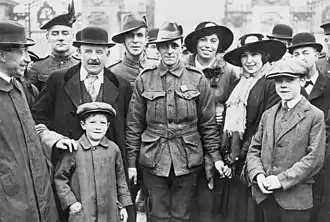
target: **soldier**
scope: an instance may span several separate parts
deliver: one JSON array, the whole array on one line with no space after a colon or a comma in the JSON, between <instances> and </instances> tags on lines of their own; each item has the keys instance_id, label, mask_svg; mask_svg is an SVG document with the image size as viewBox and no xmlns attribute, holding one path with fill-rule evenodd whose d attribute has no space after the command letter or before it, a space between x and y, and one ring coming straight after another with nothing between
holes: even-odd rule
<instances>
[{"instance_id":1,"label":"soldier","mask_svg":"<svg viewBox=\"0 0 330 222\"><path fill-rule=\"evenodd\" d=\"M329 58L330 52L330 22L329 22L319 26L324 29L325 41L328 47L328 55L324 55L326 56L320 58L316 63L317 66L320 71L325 74L330 76L330 56Z\"/></svg>"},{"instance_id":2,"label":"soldier","mask_svg":"<svg viewBox=\"0 0 330 222\"><path fill-rule=\"evenodd\" d=\"M72 30L72 26L75 21L75 17L73 7L69 5L69 12L66 14L62 14L55 17L40 27L40 29L47 31L46 37L52 49L51 54L46 57L39 60L38 62L32 63L28 69L27 75L27 79L37 87L41 91L47 79L52 72L61 69L70 67L78 63L79 59L73 56L72 47L73 35Z\"/></svg>"},{"instance_id":3,"label":"soldier","mask_svg":"<svg viewBox=\"0 0 330 222\"><path fill-rule=\"evenodd\" d=\"M113 42L121 44L125 47L125 53L123 58L117 62L109 66L108 69L114 73L121 76L130 82L133 87L135 80L141 71L146 68L154 66L158 64L158 60L152 59L148 59L145 52L148 39L147 23L143 17L137 13L132 13L127 15L124 19L123 23L123 31L117 34L112 37Z\"/></svg>"}]
</instances>

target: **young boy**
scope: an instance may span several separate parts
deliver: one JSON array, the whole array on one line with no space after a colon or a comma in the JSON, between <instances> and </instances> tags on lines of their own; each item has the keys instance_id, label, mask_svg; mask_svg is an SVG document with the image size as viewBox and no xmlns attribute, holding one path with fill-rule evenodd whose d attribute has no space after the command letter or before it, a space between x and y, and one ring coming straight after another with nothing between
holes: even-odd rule
<instances>
[{"instance_id":1,"label":"young boy","mask_svg":"<svg viewBox=\"0 0 330 222\"><path fill-rule=\"evenodd\" d=\"M266 111L263 115L258 129L252 140L247 156L247 170L249 178L252 182L252 194L263 211L264 219L265 222L308 222L310 217L310 210L313 206L312 189L313 177L321 168L324 160L325 144L325 126L323 112L308 102L308 100L301 95L301 88L305 83L305 75L309 72L307 64L301 60L293 59L286 59L278 62L267 78L275 79L276 91L283 100Z\"/></svg>"},{"instance_id":2,"label":"young boy","mask_svg":"<svg viewBox=\"0 0 330 222\"><path fill-rule=\"evenodd\" d=\"M78 141L78 150L75 152L66 152L58 164L55 173L55 186L63 209L69 211L69 221L79 221L91 222L95 221L102 222L115 222L122 221L126 222L127 218L127 213L125 207L132 205L131 198L126 181L120 150L116 144L105 137L105 135L110 124L110 120L116 115L115 109L109 104L98 102L84 103L78 107L77 112L81 120L80 125L85 132Z\"/></svg>"}]
</instances>

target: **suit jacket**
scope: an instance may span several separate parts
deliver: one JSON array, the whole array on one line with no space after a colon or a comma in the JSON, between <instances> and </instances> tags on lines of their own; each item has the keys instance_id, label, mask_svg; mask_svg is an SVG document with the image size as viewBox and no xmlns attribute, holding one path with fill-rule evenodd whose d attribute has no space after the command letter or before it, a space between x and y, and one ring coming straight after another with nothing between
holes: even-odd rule
<instances>
[{"instance_id":1,"label":"suit jacket","mask_svg":"<svg viewBox=\"0 0 330 222\"><path fill-rule=\"evenodd\" d=\"M43 123L49 128L63 135L71 138L77 140L82 136L83 132L80 126L79 118L76 114L76 109L82 102L80 83L80 71L81 63L80 63L70 68L56 71L50 75L32 110L33 117L37 124ZM116 110L117 115L112 122L107 133L107 137L116 143L120 148L122 153L125 169L127 169L124 128L125 130L125 120L132 91L129 82L120 77L115 75L108 70L104 68L104 84L103 101L112 105Z\"/></svg>"},{"instance_id":2,"label":"suit jacket","mask_svg":"<svg viewBox=\"0 0 330 222\"><path fill-rule=\"evenodd\" d=\"M283 188L274 191L273 195L280 206L285 209L294 210L302 210L311 208L313 204L312 189L313 177L321 168L324 160L325 144L325 130L324 115L321 110L312 105L303 97L301 101L294 108L291 118L284 122L278 138L274 138L275 119L277 111L281 107L280 103L267 110L263 115L257 132L253 138L247 156L247 169L249 178L252 182L252 194L258 204L268 197L261 192L256 183L256 176L261 173L267 176L276 174Z\"/></svg>"}]
</instances>

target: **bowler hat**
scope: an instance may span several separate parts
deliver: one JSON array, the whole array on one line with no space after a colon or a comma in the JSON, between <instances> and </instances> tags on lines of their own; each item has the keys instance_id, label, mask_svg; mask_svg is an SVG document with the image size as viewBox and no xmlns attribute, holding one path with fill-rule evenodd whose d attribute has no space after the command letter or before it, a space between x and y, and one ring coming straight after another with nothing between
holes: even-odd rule
<instances>
[{"instance_id":1,"label":"bowler hat","mask_svg":"<svg viewBox=\"0 0 330 222\"><path fill-rule=\"evenodd\" d=\"M148 31L149 42L151 42L157 39L157 37L159 30L158 28L155 28Z\"/></svg>"},{"instance_id":2,"label":"bowler hat","mask_svg":"<svg viewBox=\"0 0 330 222\"><path fill-rule=\"evenodd\" d=\"M157 37L157 39L149 43L161 43L176 40L182 38L183 38L183 30L182 26L174 22L165 22L161 28L159 30Z\"/></svg>"},{"instance_id":3,"label":"bowler hat","mask_svg":"<svg viewBox=\"0 0 330 222\"><path fill-rule=\"evenodd\" d=\"M241 54L246 51L249 50L260 52L266 52L270 53L270 55L269 62L276 61L280 59L284 55L286 51L286 47L285 44L279 41L275 40L265 39L267 38L263 35L259 33L250 33L252 34L247 34L239 38L239 44L237 48L231 51L230 51L224 55L224 60L232 64L233 65L242 67L241 61L240 58Z\"/></svg>"},{"instance_id":4,"label":"bowler hat","mask_svg":"<svg viewBox=\"0 0 330 222\"><path fill-rule=\"evenodd\" d=\"M24 27L20 24L12 21L6 20L1 20L0 23L0 46L13 45L19 45L30 46L35 45L35 43L32 39L28 40L26 36L26 32Z\"/></svg>"},{"instance_id":5,"label":"bowler hat","mask_svg":"<svg viewBox=\"0 0 330 222\"><path fill-rule=\"evenodd\" d=\"M112 37L112 41L116 43L123 43L124 41L124 37L127 33L143 27L147 27L147 23L145 17L143 17L138 13L131 13L127 15L126 15L123 20L123 30L117 34Z\"/></svg>"},{"instance_id":6,"label":"bowler hat","mask_svg":"<svg viewBox=\"0 0 330 222\"><path fill-rule=\"evenodd\" d=\"M76 41L73 42L73 46L78 47L79 47L83 44L90 45L98 45L103 46L112 47L116 44L114 43L108 42L108 34L106 30L102 28L97 27L93 27L89 26L91 27L86 27L76 33Z\"/></svg>"},{"instance_id":7,"label":"bowler hat","mask_svg":"<svg viewBox=\"0 0 330 222\"><path fill-rule=\"evenodd\" d=\"M288 48L289 53L291 53L292 54L295 49L303 47L311 47L315 48L318 52L321 52L323 48L322 44L316 42L315 36L313 34L306 32L300 32L302 33L297 33L297 34L293 36L292 43L293 44L289 47Z\"/></svg>"},{"instance_id":8,"label":"bowler hat","mask_svg":"<svg viewBox=\"0 0 330 222\"><path fill-rule=\"evenodd\" d=\"M76 112L77 112L77 115L82 116L88 113L99 112L105 113L113 117L116 116L116 111L110 104L102 102L92 102L88 103L85 103L81 105L79 105Z\"/></svg>"},{"instance_id":9,"label":"bowler hat","mask_svg":"<svg viewBox=\"0 0 330 222\"><path fill-rule=\"evenodd\" d=\"M282 40L292 40L293 33L293 29L288 25L284 24L278 24L273 27L272 33L271 35L267 35L268 38L274 38Z\"/></svg>"},{"instance_id":10,"label":"bowler hat","mask_svg":"<svg viewBox=\"0 0 330 222\"><path fill-rule=\"evenodd\" d=\"M326 35L330 35L330 22L329 22L322 24L320 27L324 29L324 34Z\"/></svg>"},{"instance_id":11,"label":"bowler hat","mask_svg":"<svg viewBox=\"0 0 330 222\"><path fill-rule=\"evenodd\" d=\"M289 58L287 59L283 59L276 63L275 63L274 67L267 76L267 78L273 78L281 76L294 77L301 77L307 75L309 72L309 68L307 63L302 60L293 58Z\"/></svg>"},{"instance_id":12,"label":"bowler hat","mask_svg":"<svg viewBox=\"0 0 330 222\"><path fill-rule=\"evenodd\" d=\"M234 36L231 30L225 26L221 26L213 22L207 21L205 21L198 24L194 31L187 35L184 42L188 50L193 53L196 52L197 42L201 37L210 35L215 34L218 36L219 40L218 52L227 50L231 45L233 41Z\"/></svg>"}]
</instances>

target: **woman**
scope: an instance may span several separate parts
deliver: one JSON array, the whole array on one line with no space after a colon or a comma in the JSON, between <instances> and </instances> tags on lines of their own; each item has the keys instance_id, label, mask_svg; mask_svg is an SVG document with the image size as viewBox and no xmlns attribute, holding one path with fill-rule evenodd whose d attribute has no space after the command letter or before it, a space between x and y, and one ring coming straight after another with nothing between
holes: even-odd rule
<instances>
[{"instance_id":1,"label":"woman","mask_svg":"<svg viewBox=\"0 0 330 222\"><path fill-rule=\"evenodd\" d=\"M225 54L223 59L233 65L238 66L243 68L243 72L239 81L237 81L226 103L226 114L224 124L222 146L222 153L226 153L225 156L226 163L232 167L232 179L227 181L227 190L226 195L222 198L225 210L221 221L252 221L256 222L260 221L256 205L250 196L250 192L247 184L242 181L241 173L244 176L244 163L251 139L257 128L262 115L265 110L277 103L280 99L275 90L275 84L272 80L266 79L266 75L272 69L270 62L276 61L282 57L286 51L286 46L281 42L274 40L266 40L262 34L257 34L253 33L242 36L239 40L239 47Z\"/></svg>"},{"instance_id":2,"label":"woman","mask_svg":"<svg viewBox=\"0 0 330 222\"><path fill-rule=\"evenodd\" d=\"M225 62L222 57L221 53L228 49L232 43L233 39L233 33L226 27L217 25L216 23L205 21L197 25L196 29L185 38L185 47L192 53L188 58L188 64L202 70L209 81L213 93L215 97L217 116L217 122L219 126L219 130L221 131L223 119L222 114L224 109L224 105L229 96L230 91L231 93L230 87L239 75L239 69ZM215 220L215 201L221 198L221 190L214 188L214 177L212 173L213 164L210 158L206 155L205 160L205 168L200 172L197 184L197 197L193 205L191 221L199 221L206 222ZM219 177L215 177L217 184L220 179Z\"/></svg>"}]
</instances>

